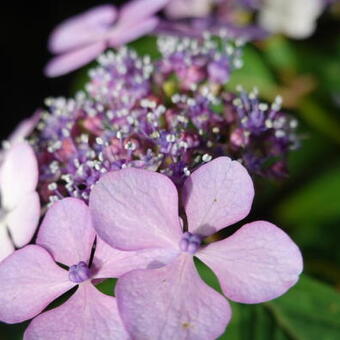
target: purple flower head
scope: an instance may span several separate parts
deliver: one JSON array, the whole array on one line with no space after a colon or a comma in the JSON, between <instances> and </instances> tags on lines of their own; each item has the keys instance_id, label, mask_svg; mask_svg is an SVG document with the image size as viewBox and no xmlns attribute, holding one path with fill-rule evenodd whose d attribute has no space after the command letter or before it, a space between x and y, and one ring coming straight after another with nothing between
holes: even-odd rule
<instances>
[{"instance_id":1,"label":"purple flower head","mask_svg":"<svg viewBox=\"0 0 340 340\"><path fill-rule=\"evenodd\" d=\"M63 22L52 32L49 43L50 52L58 55L48 63L45 70L46 76L53 77L59 76L74 70L90 62L99 56L106 49L110 47L117 47L125 44L151 32L158 25L158 20L155 14L166 4L168 0L135 0L127 4L118 10L114 5L103 5L96 7Z\"/></svg>"},{"instance_id":2,"label":"purple flower head","mask_svg":"<svg viewBox=\"0 0 340 340\"><path fill-rule=\"evenodd\" d=\"M71 334L74 339L86 339L91 340L102 334L109 338L120 339L129 339L119 315L115 298L100 293L92 284L92 280L113 277L118 277L131 270L138 268L155 268L154 258L158 259L158 266L168 262L172 254L158 249L151 251L126 252L114 249L109 246L101 240L97 239L92 263L89 262L96 236L88 207L82 201L72 198L67 198L56 203L48 210L40 228L37 238L36 245L30 245L18 250L1 262L0 267L0 320L9 323L15 323L34 318L25 332L24 339L62 339ZM52 301L77 285L77 289L70 299L60 306L40 314ZM63 268L57 264L64 264Z\"/></svg>"},{"instance_id":3,"label":"purple flower head","mask_svg":"<svg viewBox=\"0 0 340 340\"><path fill-rule=\"evenodd\" d=\"M226 89L225 85L234 69L242 66L241 49L238 43L223 35L216 37L206 36L201 39L162 37L158 39L159 58L153 60L148 56L138 56L136 52L123 47L115 52L111 51L97 58L100 64L89 72L90 79L84 90L71 99L49 97L46 101L47 109L43 111L37 127L29 137L39 162L39 175L38 190L43 207L65 197L79 198L87 202L93 185L106 173L128 167L142 168L159 172L169 176L179 187L196 167L214 158L227 155L242 161L250 172L265 176L282 177L282 167L275 166L279 162L284 166L287 153L296 145L295 121L281 111L278 99L273 105L261 103L257 93L233 93Z\"/></svg>"},{"instance_id":4,"label":"purple flower head","mask_svg":"<svg viewBox=\"0 0 340 340\"><path fill-rule=\"evenodd\" d=\"M265 221L258 221L245 225L229 238L206 245L201 242L204 238L246 217L250 210L254 194L253 183L247 171L241 164L226 157L220 157L202 166L188 177L184 184L180 201L175 186L167 177L157 173L138 169L126 169L106 174L93 188L90 198L90 207L95 227L99 235L112 246L127 251L134 251L144 249L147 253L159 248L169 253L169 261L153 269L134 270L122 276L115 287L119 311L131 337L137 339L187 339L204 340L215 339L222 334L231 317L230 307L226 299L204 283L199 276L193 263L193 254L212 269L219 279L224 295L234 301L245 303L257 303L270 300L283 294L296 283L302 270L302 259L299 249L285 233L273 224ZM178 213L178 201L183 202L187 224L187 231L183 230L181 219ZM159 264L159 259L155 256L154 261Z\"/></svg>"}]
</instances>

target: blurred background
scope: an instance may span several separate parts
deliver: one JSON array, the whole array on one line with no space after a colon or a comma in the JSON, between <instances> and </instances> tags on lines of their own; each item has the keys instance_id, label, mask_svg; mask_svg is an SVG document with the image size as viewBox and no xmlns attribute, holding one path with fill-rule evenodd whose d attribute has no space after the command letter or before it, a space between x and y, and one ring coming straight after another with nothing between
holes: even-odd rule
<instances>
[{"instance_id":1,"label":"blurred background","mask_svg":"<svg viewBox=\"0 0 340 340\"><path fill-rule=\"evenodd\" d=\"M305 263L304 275L299 284L283 297L271 302L260 305L244 306L233 304L233 319L226 333L221 339L250 340L282 340L286 339L301 340L340 340L340 116L340 7L338 2L319 18L316 33L308 39L295 40L279 35L272 36L262 41L248 44L245 49L245 67L234 74L230 85L231 89L241 83L247 90L257 85L264 100L272 101L278 93L284 97L284 108L298 119L300 124L299 131L302 142L300 149L291 153L289 162L290 176L280 183L256 178L257 191L253 211L248 220L269 219L284 229L302 249ZM44 98L48 96L70 96L77 87L85 71L79 71L60 78L48 79L43 76L42 70L49 57L46 45L49 32L62 20L105 1L58 1L47 0L31 2L10 2L2 5L0 22L2 35L0 58L4 73L1 84L1 141L5 138L20 120L32 114L36 108L43 105ZM11 326L0 324L0 340L21 339L26 324ZM198 264L202 274L208 283L218 288L216 280L208 269ZM113 290L108 284L101 289ZM114 1L118 4L124 1Z\"/></svg>"}]
</instances>

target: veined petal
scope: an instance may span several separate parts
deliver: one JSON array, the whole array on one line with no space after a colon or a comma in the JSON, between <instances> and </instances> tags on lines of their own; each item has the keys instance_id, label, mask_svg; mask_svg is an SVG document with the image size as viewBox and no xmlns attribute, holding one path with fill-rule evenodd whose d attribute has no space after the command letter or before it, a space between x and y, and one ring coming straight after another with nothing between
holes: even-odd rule
<instances>
[{"instance_id":1,"label":"veined petal","mask_svg":"<svg viewBox=\"0 0 340 340\"><path fill-rule=\"evenodd\" d=\"M163 248L147 249L135 251L123 251L113 248L103 241L98 238L92 268L94 268L94 278L118 278L129 271L137 269L152 269L161 267L171 262L180 252L172 247L167 249Z\"/></svg>"},{"instance_id":2,"label":"veined petal","mask_svg":"<svg viewBox=\"0 0 340 340\"><path fill-rule=\"evenodd\" d=\"M87 64L97 58L105 49L106 45L104 41L100 41L95 43L64 54L56 57L51 60L46 66L44 72L46 76L51 77L57 77L75 70Z\"/></svg>"},{"instance_id":3,"label":"veined petal","mask_svg":"<svg viewBox=\"0 0 340 340\"><path fill-rule=\"evenodd\" d=\"M98 41L115 21L117 16L117 9L112 5L106 5L98 6L78 15L64 21L59 25L55 29L51 34L49 40L49 48L52 53L63 53L92 43Z\"/></svg>"},{"instance_id":4,"label":"veined petal","mask_svg":"<svg viewBox=\"0 0 340 340\"><path fill-rule=\"evenodd\" d=\"M229 238L211 244L199 251L196 255L214 271L220 282L223 291L226 296L234 301L245 303L259 303L273 299L283 294L296 283L303 268L302 257L298 248L288 235L271 223L263 221L258 221L245 225Z\"/></svg>"},{"instance_id":5,"label":"veined petal","mask_svg":"<svg viewBox=\"0 0 340 340\"><path fill-rule=\"evenodd\" d=\"M238 161L233 161L227 157L220 157L202 166L197 170L185 181L183 193L183 200L188 221L188 227L190 232L197 233L206 236L210 235L223 228L241 220L249 214L254 196L254 189L252 181L246 169Z\"/></svg>"},{"instance_id":6,"label":"veined petal","mask_svg":"<svg viewBox=\"0 0 340 340\"><path fill-rule=\"evenodd\" d=\"M119 315L115 298L102 294L88 282L80 285L78 289L72 297L61 306L44 313L35 318L28 327L24 335L24 340L68 340L73 339L92 340L96 339L101 340L107 339L128 340L129 338Z\"/></svg>"},{"instance_id":7,"label":"veined petal","mask_svg":"<svg viewBox=\"0 0 340 340\"><path fill-rule=\"evenodd\" d=\"M31 146L26 142L22 142L12 146L6 154L4 162L1 171L1 196L3 207L8 210L12 209L29 193L34 192L38 181L38 166L35 154Z\"/></svg>"},{"instance_id":8,"label":"veined petal","mask_svg":"<svg viewBox=\"0 0 340 340\"><path fill-rule=\"evenodd\" d=\"M90 208L95 229L101 238L110 245L121 250L136 250L148 248L166 248L170 246L178 248L178 243L181 237L181 229L178 214L178 197L176 187L166 176L150 171L132 168L111 172L103 176L92 189L90 196Z\"/></svg>"},{"instance_id":9,"label":"veined petal","mask_svg":"<svg viewBox=\"0 0 340 340\"><path fill-rule=\"evenodd\" d=\"M75 284L68 279L68 272L57 265L47 251L39 246L34 245L30 245L15 252L0 263L0 320L9 323L18 323L29 319L35 316L39 313L50 303L65 292L72 288Z\"/></svg>"},{"instance_id":10,"label":"veined petal","mask_svg":"<svg viewBox=\"0 0 340 340\"><path fill-rule=\"evenodd\" d=\"M34 191L26 195L14 209L7 214L6 220L8 228L11 234L12 238L14 242L17 247L22 247L30 242L37 228L39 222L40 216L40 202L38 193Z\"/></svg>"},{"instance_id":11,"label":"veined petal","mask_svg":"<svg viewBox=\"0 0 340 340\"><path fill-rule=\"evenodd\" d=\"M121 277L116 285L116 293L119 310L124 323L133 339L146 340L154 339L161 340L175 339L180 340L213 340L223 333L230 319L231 313L229 305L225 298L204 283L199 276L194 265L191 255L182 255L168 265L158 269L133 271Z\"/></svg>"},{"instance_id":12,"label":"veined petal","mask_svg":"<svg viewBox=\"0 0 340 340\"><path fill-rule=\"evenodd\" d=\"M89 209L83 201L73 198L66 198L53 204L48 210L40 228L37 239L37 243L49 251L56 261L65 264L69 266L77 264L81 261L85 262L89 260L93 243L95 238L95 232L92 226L92 222Z\"/></svg>"}]
</instances>

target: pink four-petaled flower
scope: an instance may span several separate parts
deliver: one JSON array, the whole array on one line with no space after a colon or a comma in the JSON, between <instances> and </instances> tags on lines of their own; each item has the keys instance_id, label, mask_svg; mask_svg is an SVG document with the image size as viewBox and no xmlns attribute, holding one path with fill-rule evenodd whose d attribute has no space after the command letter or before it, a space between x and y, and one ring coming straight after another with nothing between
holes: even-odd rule
<instances>
[{"instance_id":1,"label":"pink four-petaled flower","mask_svg":"<svg viewBox=\"0 0 340 340\"><path fill-rule=\"evenodd\" d=\"M46 75L52 77L59 76L74 70L92 61L108 48L121 46L142 36L151 32L158 25L158 19L155 15L169 0L135 0L124 6L118 11L116 7L112 5L103 5L96 7L63 22L52 32L49 43L50 52L59 55L49 62L45 70Z\"/></svg>"},{"instance_id":2,"label":"pink four-petaled flower","mask_svg":"<svg viewBox=\"0 0 340 340\"><path fill-rule=\"evenodd\" d=\"M254 192L252 181L246 170L241 164L226 157L221 157L199 168L186 180L180 199L185 211L189 231L184 233L178 211L179 201L176 187L167 177L157 173L132 168L106 174L91 191L90 206L95 227L100 237L112 246L125 251L143 250L149 252L157 250L164 255L169 254L167 264L155 257L154 262L159 264L160 268L131 271L120 278L116 287L116 295L120 314L132 338L141 340L151 339L166 340L170 339L203 340L214 339L223 333L231 317L230 307L226 299L203 282L199 276L194 265L193 256L197 257L210 267L218 277L224 295L231 300L246 303L257 303L273 299L284 293L296 283L302 270L302 259L299 249L284 232L269 222L261 221L246 224L229 238L206 245L202 245L202 239L225 227L241 220L249 213L252 204Z\"/></svg>"},{"instance_id":3,"label":"pink four-petaled flower","mask_svg":"<svg viewBox=\"0 0 340 340\"><path fill-rule=\"evenodd\" d=\"M9 323L17 323L35 317L27 329L24 336L24 340L63 340L76 339L91 340L101 338L125 340L130 338L123 325L118 312L115 298L100 293L91 282L95 279L117 277L131 270L138 268L153 268L169 261L168 255L156 249L154 254L150 251L126 252L114 249L98 239L92 263L89 263L92 248L96 235L92 225L89 209L82 201L72 198L67 198L54 204L48 211L40 228L37 239L37 245L29 245L15 252L4 260L0 265L0 320ZM77 285L77 290L64 304L39 315L52 301ZM61 268L57 262L67 266L68 270ZM158 264L153 263L155 257L161 259Z\"/></svg>"}]
</instances>

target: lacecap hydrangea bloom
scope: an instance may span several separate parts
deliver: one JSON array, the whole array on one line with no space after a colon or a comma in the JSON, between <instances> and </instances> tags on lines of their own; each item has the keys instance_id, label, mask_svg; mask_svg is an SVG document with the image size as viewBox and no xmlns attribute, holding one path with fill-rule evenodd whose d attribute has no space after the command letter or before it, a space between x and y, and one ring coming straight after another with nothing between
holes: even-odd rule
<instances>
[{"instance_id":1,"label":"lacecap hydrangea bloom","mask_svg":"<svg viewBox=\"0 0 340 340\"><path fill-rule=\"evenodd\" d=\"M201 40L165 37L159 38L158 45L160 56L153 61L147 56L139 56L132 50L123 48L115 52L110 51L100 57L98 66L89 71L90 81L86 84L85 91L79 92L73 99L51 98L45 100L48 108L41 113L41 118L32 134L28 138L36 154L39 165L39 175L38 190L43 207L65 197L75 197L87 201L92 187L104 173L128 167L134 167L157 171L170 177L179 187L196 167L217 157L227 155L242 162L252 174L269 177L281 178L287 175L286 160L288 152L298 146L296 131L297 122L281 110L281 98L277 98L272 105L261 101L256 90L248 93L241 88L236 92L228 90L226 85L234 69L242 66L240 41L235 43L221 33L220 37L215 38L208 36Z\"/></svg>"},{"instance_id":2,"label":"lacecap hydrangea bloom","mask_svg":"<svg viewBox=\"0 0 340 340\"><path fill-rule=\"evenodd\" d=\"M198 257L217 274L226 297L235 301L250 303L266 301L284 293L296 282L302 269L301 254L289 237L269 222L256 222L246 225L228 239L206 245L206 238L221 229L244 218L249 212L254 192L249 174L279 178L286 176L286 159L288 152L298 146L296 121L282 111L279 96L272 105L262 102L255 88L249 93L240 88L235 92L226 86L234 70L242 66L241 42L229 40L224 31L217 36L206 35L201 39L162 37L158 40L158 58L152 59L125 48L103 54L98 60L99 65L89 72L90 78L84 89L73 98L47 98L47 108L22 123L6 142L1 153L0 174L1 211L0 320L11 324L34 318L25 333L25 339L69 339L71 333L75 339L94 339L99 333L108 338L131 339L213 339L222 334L232 315L226 299L201 281L194 266L193 257ZM115 298L100 293L95 286L101 279L119 277ZM57 308L49 309L49 304L71 289L77 289L69 299ZM40 218L42 222L34 237Z\"/></svg>"},{"instance_id":3,"label":"lacecap hydrangea bloom","mask_svg":"<svg viewBox=\"0 0 340 340\"><path fill-rule=\"evenodd\" d=\"M241 164L226 157L219 157L193 172L186 180L179 197L175 185L164 175L140 169L125 169L109 173L102 177L92 190L90 197L90 205L94 226L100 237L113 247L126 251L151 251L156 249L164 254L168 254L169 262L165 263L156 256L153 261L158 264L160 268L134 270L122 276L119 280L115 290L119 311L127 330L133 339L180 339L204 340L215 339L223 333L231 317L231 310L226 299L203 282L199 276L194 265L193 259L195 255L214 271L220 283L224 295L231 300L244 303L257 303L267 301L280 296L296 283L302 270L302 259L299 249L285 233L273 224L265 221L258 221L246 224L230 237L210 244L203 244L204 238L242 219L249 213L254 195L253 183L247 171ZM183 215L179 217L179 205L183 210Z\"/></svg>"}]
</instances>

